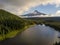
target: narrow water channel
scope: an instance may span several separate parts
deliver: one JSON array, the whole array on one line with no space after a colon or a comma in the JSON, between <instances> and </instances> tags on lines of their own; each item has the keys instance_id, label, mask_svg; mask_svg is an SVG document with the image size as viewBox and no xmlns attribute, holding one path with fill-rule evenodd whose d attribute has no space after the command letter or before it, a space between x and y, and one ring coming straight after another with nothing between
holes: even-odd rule
<instances>
[{"instance_id":1,"label":"narrow water channel","mask_svg":"<svg viewBox=\"0 0 60 45\"><path fill-rule=\"evenodd\" d=\"M60 34L59 32L52 28L48 26L45 26L44 24L42 25L36 25L24 31L20 34L18 34L15 38L7 40L6 41L1 43L3 45L53 45L55 43L60 41L58 37L60 36L59 34Z\"/></svg>"}]
</instances>

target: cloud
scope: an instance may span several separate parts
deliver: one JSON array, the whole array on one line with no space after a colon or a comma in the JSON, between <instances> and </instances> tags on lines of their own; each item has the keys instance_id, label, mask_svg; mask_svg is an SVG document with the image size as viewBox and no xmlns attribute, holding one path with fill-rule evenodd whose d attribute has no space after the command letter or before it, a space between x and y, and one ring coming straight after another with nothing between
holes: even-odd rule
<instances>
[{"instance_id":1,"label":"cloud","mask_svg":"<svg viewBox=\"0 0 60 45\"><path fill-rule=\"evenodd\" d=\"M60 10L59 10L55 13L58 14L60 13Z\"/></svg>"},{"instance_id":2,"label":"cloud","mask_svg":"<svg viewBox=\"0 0 60 45\"><path fill-rule=\"evenodd\" d=\"M60 10L58 10L58 12L57 10L55 14L51 14L50 16L60 16Z\"/></svg>"},{"instance_id":3,"label":"cloud","mask_svg":"<svg viewBox=\"0 0 60 45\"><path fill-rule=\"evenodd\" d=\"M60 15L60 11L59 9L56 13L56 15Z\"/></svg>"},{"instance_id":4,"label":"cloud","mask_svg":"<svg viewBox=\"0 0 60 45\"><path fill-rule=\"evenodd\" d=\"M43 5L52 4L56 4L57 7L60 6L60 0L0 0L0 8L2 8L11 12L18 15L22 14L23 12L28 10L33 7L35 7L39 5Z\"/></svg>"}]
</instances>

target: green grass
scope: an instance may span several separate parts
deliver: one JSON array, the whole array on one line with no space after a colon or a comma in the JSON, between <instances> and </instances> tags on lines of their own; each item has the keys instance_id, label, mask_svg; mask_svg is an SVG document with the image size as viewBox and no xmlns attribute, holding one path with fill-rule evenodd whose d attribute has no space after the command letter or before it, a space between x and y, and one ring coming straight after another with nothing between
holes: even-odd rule
<instances>
[{"instance_id":1,"label":"green grass","mask_svg":"<svg viewBox=\"0 0 60 45\"><path fill-rule=\"evenodd\" d=\"M45 24L57 30L58 31L60 31L60 22L54 21L52 22L45 22Z\"/></svg>"},{"instance_id":2,"label":"green grass","mask_svg":"<svg viewBox=\"0 0 60 45\"><path fill-rule=\"evenodd\" d=\"M8 38L12 38L16 36L16 34L20 31L18 30L10 32L7 34L0 35L0 41L3 40L7 39Z\"/></svg>"},{"instance_id":3,"label":"green grass","mask_svg":"<svg viewBox=\"0 0 60 45\"><path fill-rule=\"evenodd\" d=\"M5 39L15 38L13 37L18 36L16 35L21 33L28 28L34 25L27 25L29 26L25 26L23 29L17 30L16 30L9 32L6 34L4 34L0 35L0 41L7 40Z\"/></svg>"}]
</instances>

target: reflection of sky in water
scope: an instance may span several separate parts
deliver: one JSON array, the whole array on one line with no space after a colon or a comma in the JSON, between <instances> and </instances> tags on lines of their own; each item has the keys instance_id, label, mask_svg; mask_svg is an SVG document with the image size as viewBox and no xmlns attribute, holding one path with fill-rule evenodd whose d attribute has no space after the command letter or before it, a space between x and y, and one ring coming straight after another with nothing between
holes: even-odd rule
<instances>
[{"instance_id":1,"label":"reflection of sky in water","mask_svg":"<svg viewBox=\"0 0 60 45\"><path fill-rule=\"evenodd\" d=\"M21 39L23 39L25 43L26 42L35 44L39 45L37 44L44 45L51 45L58 40L57 36L58 38L58 32L54 30L54 29L47 26L41 25L43 26L39 25L36 25L38 26L35 26L24 31L21 35Z\"/></svg>"},{"instance_id":2,"label":"reflection of sky in water","mask_svg":"<svg viewBox=\"0 0 60 45\"><path fill-rule=\"evenodd\" d=\"M52 28L48 27L50 26L41 25L43 26L39 25L36 25L24 31L16 36L16 37L5 41L1 44L0 45L54 45L52 44L56 42L60 40L56 37L60 36L60 33L59 33Z\"/></svg>"}]
</instances>

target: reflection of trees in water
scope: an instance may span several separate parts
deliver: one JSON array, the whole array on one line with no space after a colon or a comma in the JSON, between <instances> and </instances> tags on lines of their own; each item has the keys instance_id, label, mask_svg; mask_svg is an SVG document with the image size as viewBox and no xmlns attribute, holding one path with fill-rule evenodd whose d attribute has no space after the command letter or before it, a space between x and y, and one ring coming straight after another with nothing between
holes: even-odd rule
<instances>
[{"instance_id":1,"label":"reflection of trees in water","mask_svg":"<svg viewBox=\"0 0 60 45\"><path fill-rule=\"evenodd\" d=\"M60 41L59 43L55 43L54 45L60 45Z\"/></svg>"}]
</instances>

